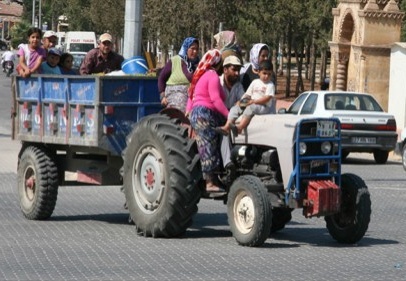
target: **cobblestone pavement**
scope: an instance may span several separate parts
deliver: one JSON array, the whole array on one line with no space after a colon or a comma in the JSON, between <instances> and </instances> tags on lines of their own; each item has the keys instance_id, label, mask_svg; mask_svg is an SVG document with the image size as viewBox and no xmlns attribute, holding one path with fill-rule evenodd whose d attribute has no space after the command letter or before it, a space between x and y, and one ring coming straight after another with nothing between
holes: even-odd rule
<instances>
[{"instance_id":1,"label":"cobblestone pavement","mask_svg":"<svg viewBox=\"0 0 406 281\"><path fill-rule=\"evenodd\" d=\"M198 212L191 227L181 239L156 239L140 237L135 234L135 227L128 223L128 212L123 209L124 197L118 187L98 187L92 186L60 187L56 208L51 218L45 221L30 221L24 218L19 210L18 197L16 190L16 168L19 143L0 136L0 150L2 157L0 164L0 280L292 280L406 280L406 204L406 173L402 168L399 159L392 159L385 165L376 165L370 157L361 155L350 155L343 168L344 172L351 172L362 176L370 188L373 212L369 229L365 237L356 245L342 245L335 242L327 232L323 218L305 219L298 210L293 213L293 219L284 230L271 236L261 248L250 248L238 246L229 230L225 205L217 201L201 200Z\"/></svg>"}]
</instances>

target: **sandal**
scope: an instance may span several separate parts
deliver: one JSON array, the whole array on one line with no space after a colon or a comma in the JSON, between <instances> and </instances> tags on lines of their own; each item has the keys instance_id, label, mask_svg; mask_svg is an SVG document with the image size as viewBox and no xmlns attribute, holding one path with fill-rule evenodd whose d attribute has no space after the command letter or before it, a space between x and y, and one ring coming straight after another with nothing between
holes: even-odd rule
<instances>
[{"instance_id":1,"label":"sandal","mask_svg":"<svg viewBox=\"0 0 406 281\"><path fill-rule=\"evenodd\" d=\"M206 185L206 192L209 196L209 197L213 198L217 197L221 197L227 194L227 193L224 189L213 184L208 184L210 185Z\"/></svg>"}]
</instances>

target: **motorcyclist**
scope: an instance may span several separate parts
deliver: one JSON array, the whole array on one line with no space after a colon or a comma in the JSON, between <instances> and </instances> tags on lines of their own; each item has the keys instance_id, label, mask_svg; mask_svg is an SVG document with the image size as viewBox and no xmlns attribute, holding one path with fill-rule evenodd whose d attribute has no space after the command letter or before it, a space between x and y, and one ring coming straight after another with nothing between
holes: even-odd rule
<instances>
[{"instance_id":1,"label":"motorcyclist","mask_svg":"<svg viewBox=\"0 0 406 281\"><path fill-rule=\"evenodd\" d=\"M13 52L8 49L2 54L2 64L3 72L6 72L6 67L5 69L6 63L6 62L11 61L13 64L14 65L15 56Z\"/></svg>"}]
</instances>

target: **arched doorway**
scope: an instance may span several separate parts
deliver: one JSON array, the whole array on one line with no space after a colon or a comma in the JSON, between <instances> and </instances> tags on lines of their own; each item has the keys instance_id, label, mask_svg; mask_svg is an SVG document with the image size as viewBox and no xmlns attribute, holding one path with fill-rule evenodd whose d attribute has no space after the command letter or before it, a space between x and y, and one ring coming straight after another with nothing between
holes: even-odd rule
<instances>
[{"instance_id":1,"label":"arched doorway","mask_svg":"<svg viewBox=\"0 0 406 281\"><path fill-rule=\"evenodd\" d=\"M333 37L329 44L331 52L330 77L330 90L344 90L362 92L368 92L374 95L387 111L390 52L391 46L400 40L400 29L404 13L400 11L398 6L395 0L340 0L338 6L332 10L334 18Z\"/></svg>"}]
</instances>

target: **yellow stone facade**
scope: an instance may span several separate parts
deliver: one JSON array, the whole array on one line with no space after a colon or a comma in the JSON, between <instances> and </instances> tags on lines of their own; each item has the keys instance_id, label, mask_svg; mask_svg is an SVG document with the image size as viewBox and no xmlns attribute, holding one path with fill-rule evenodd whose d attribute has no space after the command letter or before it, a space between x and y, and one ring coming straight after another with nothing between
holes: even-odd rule
<instances>
[{"instance_id":1,"label":"yellow stone facade","mask_svg":"<svg viewBox=\"0 0 406 281\"><path fill-rule=\"evenodd\" d=\"M341 0L336 8L333 9L334 23L332 40L329 44L331 52L330 79L330 90L338 90L362 92L372 93L387 112L388 108L389 79L390 67L390 55L392 45L400 40L401 25L404 13L400 11L396 0Z\"/></svg>"}]
</instances>

